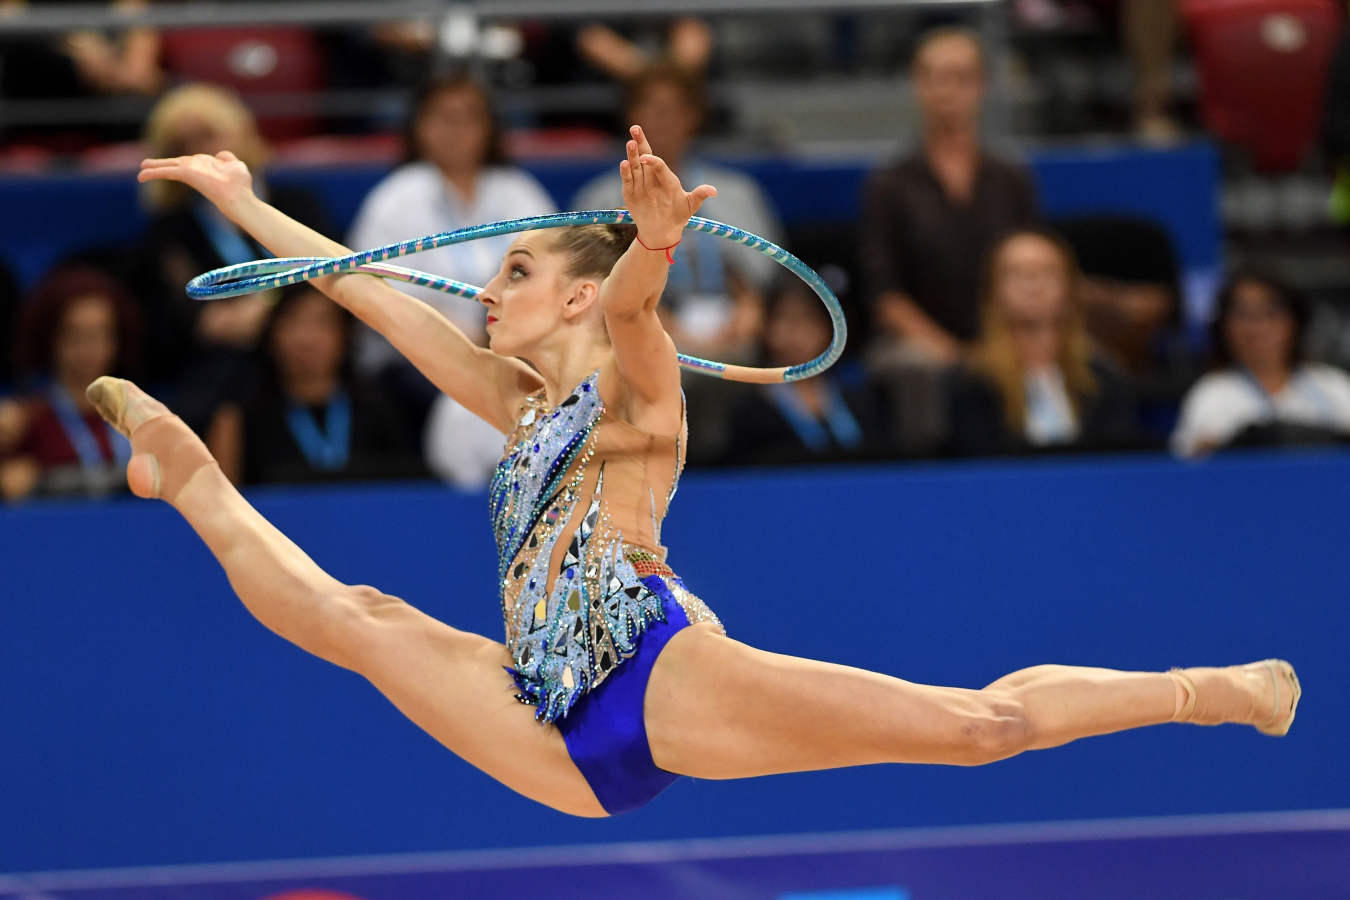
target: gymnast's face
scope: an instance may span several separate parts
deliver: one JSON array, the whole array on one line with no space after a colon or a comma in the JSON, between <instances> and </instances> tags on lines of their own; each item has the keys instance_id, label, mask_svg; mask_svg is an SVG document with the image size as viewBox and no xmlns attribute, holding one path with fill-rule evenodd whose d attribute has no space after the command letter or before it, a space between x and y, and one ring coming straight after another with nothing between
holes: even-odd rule
<instances>
[{"instance_id":1,"label":"gymnast's face","mask_svg":"<svg viewBox=\"0 0 1350 900\"><path fill-rule=\"evenodd\" d=\"M478 297L486 309L489 346L496 354L530 359L535 350L559 340L569 340L576 330L591 325L598 314L598 283L596 279L567 275L568 257L554 250L546 231L525 232L514 241L504 258L498 272Z\"/></svg>"}]
</instances>

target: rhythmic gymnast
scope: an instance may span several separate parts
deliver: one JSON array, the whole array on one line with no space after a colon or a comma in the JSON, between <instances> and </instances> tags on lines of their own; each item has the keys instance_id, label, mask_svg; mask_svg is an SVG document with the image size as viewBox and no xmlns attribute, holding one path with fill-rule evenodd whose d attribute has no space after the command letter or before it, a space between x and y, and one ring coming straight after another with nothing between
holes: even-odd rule
<instances>
[{"instance_id":1,"label":"rhythmic gymnast","mask_svg":"<svg viewBox=\"0 0 1350 900\"><path fill-rule=\"evenodd\" d=\"M441 389L509 436L490 490L506 642L456 630L373 587L345 585L325 572L244 500L197 437L163 405L128 382L101 377L88 391L100 412L132 441L127 480L135 495L169 502L209 546L247 609L265 626L306 651L365 677L408 717L456 754L508 787L551 808L583 817L615 814L643 805L680 776L722 779L880 763L979 765L1090 736L1168 722L1251 724L1270 736L1288 732L1300 693L1292 666L1278 659L1230 667L1143 673L1045 664L1011 673L980 690L922 685L863 670L766 652L728 638L717 618L667 566L659 530L681 472L685 422L676 350L656 314L671 251L689 218L716 190L705 184L688 193L635 126L619 168L624 200L637 227L595 225L520 234L479 298L487 313L490 348L477 347L434 310L368 274L343 274L314 279L317 287L386 337ZM139 180L173 179L196 189L263 245L289 257L342 257L350 252L257 199L245 164L225 153L144 161Z\"/></svg>"}]
</instances>

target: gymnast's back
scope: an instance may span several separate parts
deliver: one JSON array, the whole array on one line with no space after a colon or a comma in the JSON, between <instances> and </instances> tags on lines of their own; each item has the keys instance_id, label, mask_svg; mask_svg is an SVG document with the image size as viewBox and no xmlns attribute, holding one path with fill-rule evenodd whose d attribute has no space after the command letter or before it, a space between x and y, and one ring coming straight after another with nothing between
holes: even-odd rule
<instances>
[{"instance_id":1,"label":"gymnast's back","mask_svg":"<svg viewBox=\"0 0 1350 900\"><path fill-rule=\"evenodd\" d=\"M682 471L686 429L683 415L676 435L654 435L623 420L608 407L602 394L613 389L599 369L582 380L555 408L549 408L542 389L524 398L490 485L489 499L499 556L499 586L506 636L521 701L536 705L539 720L554 721L635 653L648 624L665 620L664 602L675 600L691 622L720 622L701 600L689 593L665 562L666 551L660 544L660 528Z\"/></svg>"}]
</instances>

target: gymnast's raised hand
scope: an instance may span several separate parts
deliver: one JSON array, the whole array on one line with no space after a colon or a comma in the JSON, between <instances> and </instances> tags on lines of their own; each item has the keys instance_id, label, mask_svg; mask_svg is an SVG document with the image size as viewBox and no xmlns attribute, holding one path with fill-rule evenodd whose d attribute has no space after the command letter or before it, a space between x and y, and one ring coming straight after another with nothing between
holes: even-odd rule
<instances>
[{"instance_id":1,"label":"gymnast's raised hand","mask_svg":"<svg viewBox=\"0 0 1350 900\"><path fill-rule=\"evenodd\" d=\"M367 274L344 274L315 280L317 286L391 340L435 384L508 435L488 496L499 551L495 563L505 637L502 643L453 628L374 588L344 584L325 572L248 504L181 420L129 382L101 377L88 392L101 413L132 440L128 480L135 494L169 501L205 541L249 611L285 640L366 678L406 715L455 753L512 789L558 810L585 816L612 815L644 804L681 775L718 779L886 762L976 765L1090 736L1166 722L1244 723L1277 737L1289 731L1300 693L1292 667L1281 661L1158 672L1042 665L1013 672L980 689L922 685L878 673L762 651L727 637L716 616L671 569L659 532L683 466L684 420L675 351L656 314L670 256L688 219L715 190L705 184L687 193L635 125L618 171L635 226L588 225L520 234L480 297L488 316L490 349L477 347L435 311ZM145 161L140 179L170 178L193 186L258 241L280 256L339 257L349 251L291 220L254 196L245 167L229 154ZM854 560L843 545L830 552L752 564L874 566L879 598L894 613L879 620L903 627L902 605L942 598L897 596L885 560ZM739 604L747 616L829 605L829 597L753 596ZM733 544L727 545L727 565L744 565ZM755 591L754 571L746 565L744 590Z\"/></svg>"}]
</instances>

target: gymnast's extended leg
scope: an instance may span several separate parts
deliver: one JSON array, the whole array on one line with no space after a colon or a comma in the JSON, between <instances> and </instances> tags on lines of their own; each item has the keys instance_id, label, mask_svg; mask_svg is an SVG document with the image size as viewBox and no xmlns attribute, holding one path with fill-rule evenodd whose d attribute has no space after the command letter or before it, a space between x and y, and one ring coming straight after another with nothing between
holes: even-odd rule
<instances>
[{"instance_id":1,"label":"gymnast's extended leg","mask_svg":"<svg viewBox=\"0 0 1350 900\"><path fill-rule=\"evenodd\" d=\"M730 639L705 626L694 626L675 636L655 663L645 698L645 721L655 763L668 771L704 778L731 778L889 762L977 765L1090 736L1174 721L1202 724L1241 723L1282 729L1292 715L1298 688L1290 668L1254 664L1250 667L1188 669L1180 673L1131 672L1066 666L1039 666L1012 673L979 690L922 685L859 669L765 652Z\"/></svg>"},{"instance_id":2,"label":"gymnast's extended leg","mask_svg":"<svg viewBox=\"0 0 1350 900\"><path fill-rule=\"evenodd\" d=\"M570 759L558 729L537 725L530 709L514 701L511 679L501 668L511 660L502 644L446 626L399 600L366 586L348 586L333 578L251 507L226 479L201 441L172 412L128 382L102 377L89 388L89 397L107 420L132 439L134 455L128 466L128 483L138 496L165 499L188 521L218 560L243 604L266 627L305 650L367 678L408 717L460 757L520 793L562 811L580 815L604 815L604 811Z\"/></svg>"}]
</instances>

